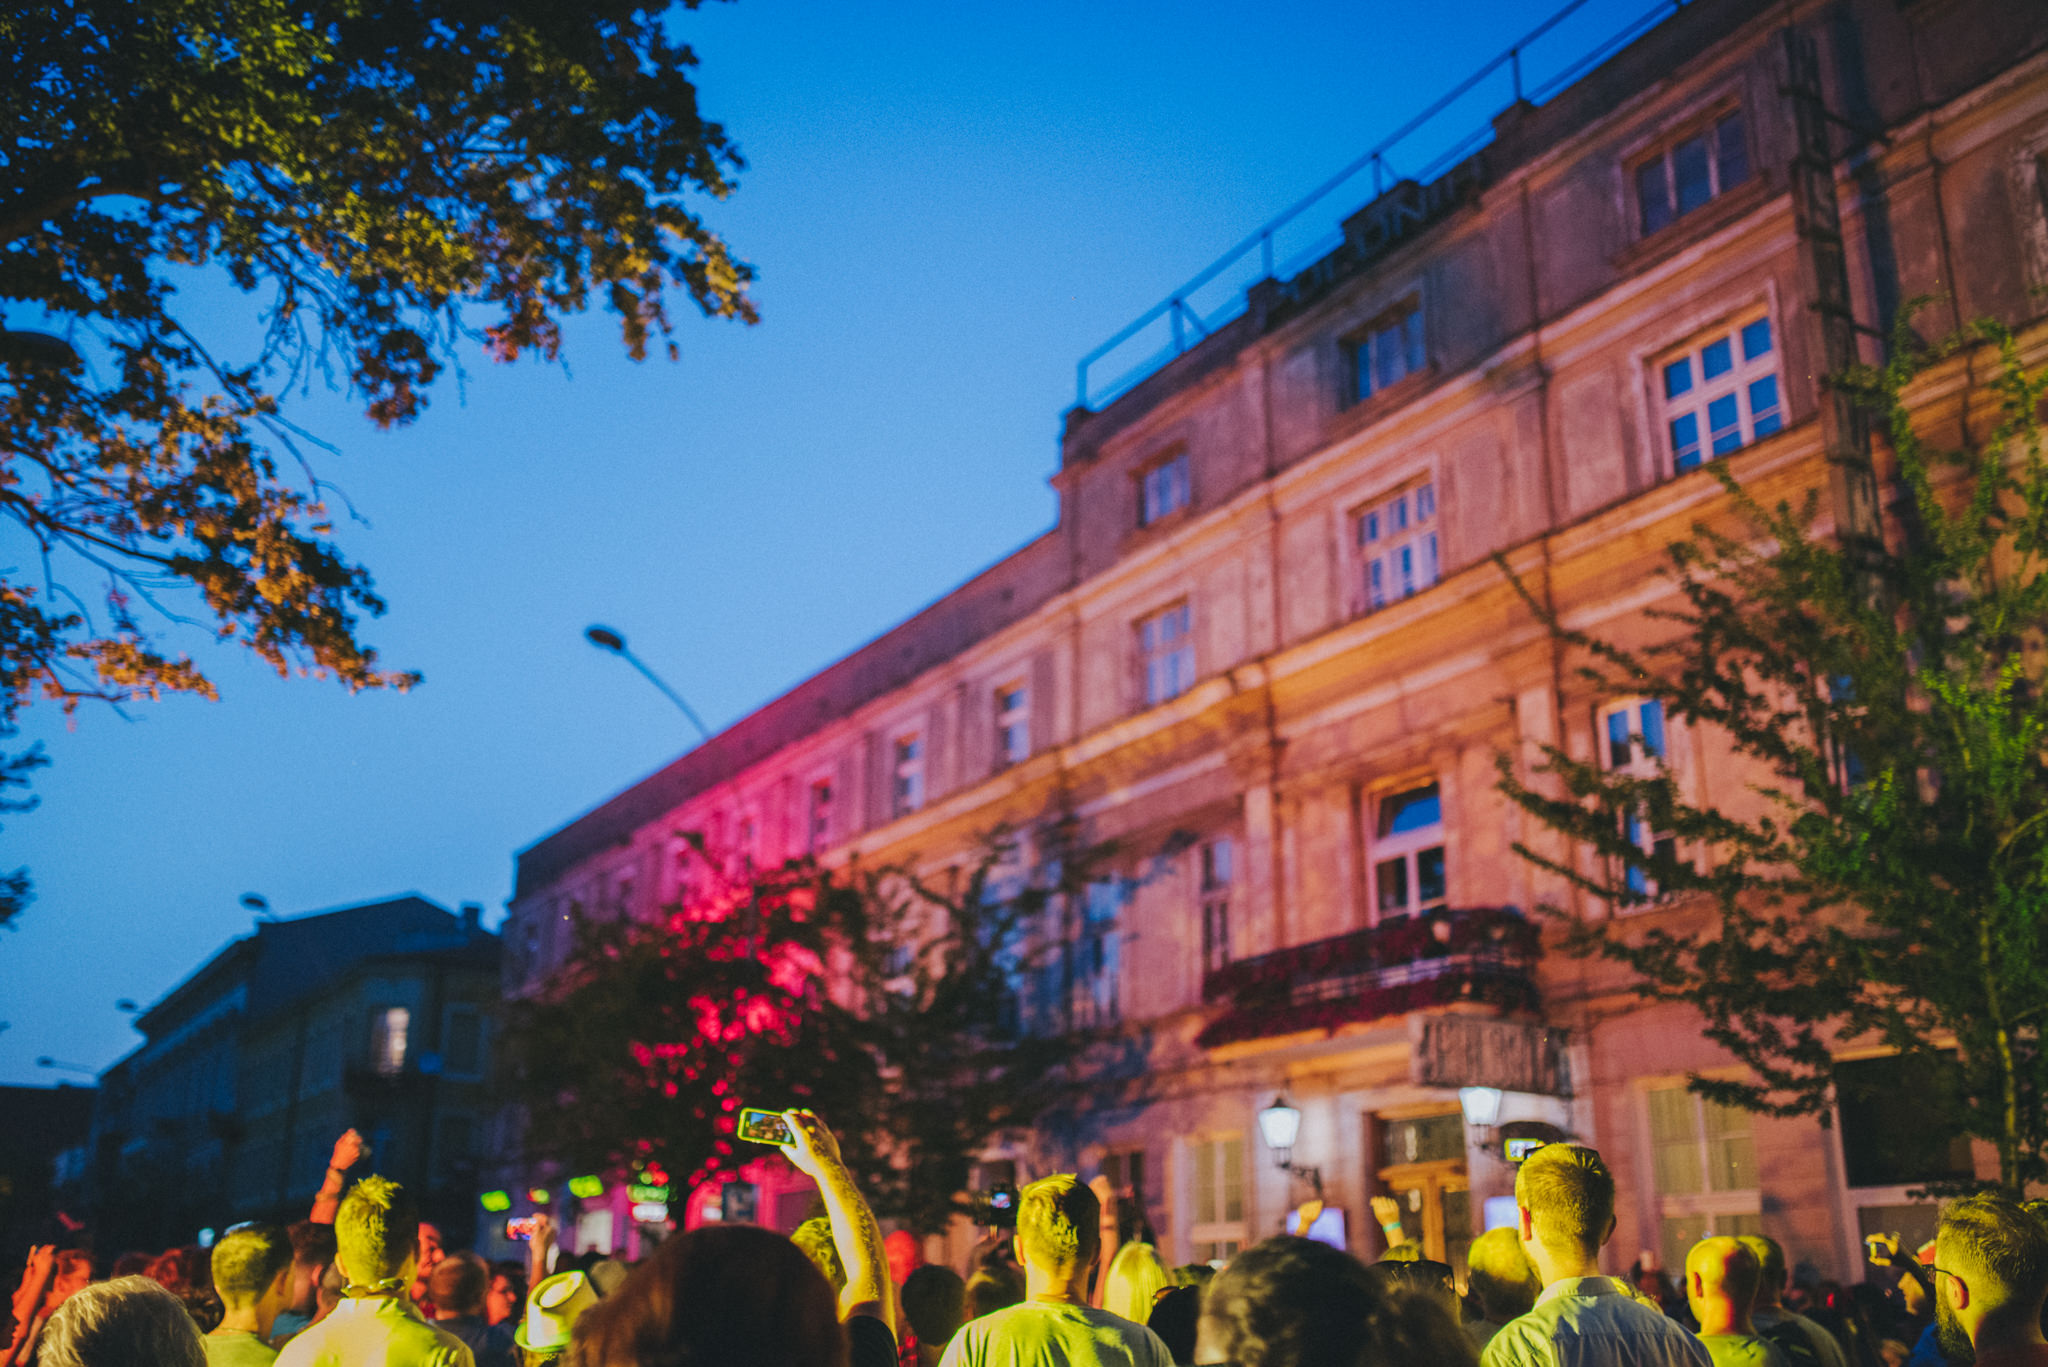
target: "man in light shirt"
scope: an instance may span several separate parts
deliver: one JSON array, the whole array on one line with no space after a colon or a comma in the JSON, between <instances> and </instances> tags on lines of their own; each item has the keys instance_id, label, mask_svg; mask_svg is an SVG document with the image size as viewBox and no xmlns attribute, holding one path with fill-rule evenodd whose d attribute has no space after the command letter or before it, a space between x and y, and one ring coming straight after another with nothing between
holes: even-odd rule
<instances>
[{"instance_id":1,"label":"man in light shirt","mask_svg":"<svg viewBox=\"0 0 2048 1367\"><path fill-rule=\"evenodd\" d=\"M1170 1351L1149 1328L1087 1304L1087 1276L1096 1263L1100 1241L1100 1204L1095 1194L1072 1174L1043 1178L1025 1187L1019 1197L1015 1243L1026 1277L1026 1300L968 1323L951 1339L941 1360L941 1367L1173 1367Z\"/></svg>"},{"instance_id":2,"label":"man in light shirt","mask_svg":"<svg viewBox=\"0 0 2048 1367\"><path fill-rule=\"evenodd\" d=\"M1789 1275L1784 1250L1774 1239L1747 1234L1738 1240L1758 1258L1761 1274L1752 1320L1758 1333L1780 1346L1798 1367L1797 1345L1803 1343L1817 1367L1849 1367L1842 1346L1824 1326L1782 1306L1782 1294Z\"/></svg>"},{"instance_id":3,"label":"man in light shirt","mask_svg":"<svg viewBox=\"0 0 2048 1367\"><path fill-rule=\"evenodd\" d=\"M1755 1332L1750 1316L1761 1274L1760 1263L1753 1253L1734 1237L1720 1236L1703 1239L1688 1252L1685 1274L1687 1301L1699 1325L1699 1339L1707 1348L1717 1367L1792 1367L1784 1352Z\"/></svg>"},{"instance_id":4,"label":"man in light shirt","mask_svg":"<svg viewBox=\"0 0 2048 1367\"><path fill-rule=\"evenodd\" d=\"M416 1201L398 1184L374 1174L359 1181L342 1201L336 1219L337 1267L347 1280L346 1298L331 1313L290 1340L277 1357L278 1367L475 1367L471 1350L461 1339L424 1321L409 1294L417 1276L420 1223Z\"/></svg>"},{"instance_id":5,"label":"man in light shirt","mask_svg":"<svg viewBox=\"0 0 2048 1367\"><path fill-rule=\"evenodd\" d=\"M1539 1149L1523 1162L1516 1183L1519 1240L1544 1289L1532 1310L1505 1326L1486 1344L1480 1367L1713 1367L1707 1349L1685 1328L1635 1299L1619 1279L1599 1275L1597 1254L1615 1230L1614 1181L1596 1151L1579 1145L1553 1144Z\"/></svg>"}]
</instances>

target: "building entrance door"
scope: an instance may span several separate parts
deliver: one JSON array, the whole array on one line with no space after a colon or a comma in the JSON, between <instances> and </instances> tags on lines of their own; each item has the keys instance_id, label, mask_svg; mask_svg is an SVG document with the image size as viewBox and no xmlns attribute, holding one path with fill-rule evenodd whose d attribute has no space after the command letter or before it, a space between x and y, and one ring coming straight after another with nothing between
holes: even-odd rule
<instances>
[{"instance_id":1,"label":"building entrance door","mask_svg":"<svg viewBox=\"0 0 2048 1367\"><path fill-rule=\"evenodd\" d=\"M1473 1237L1463 1118L1458 1111L1380 1120L1376 1130L1380 1139L1378 1176L1383 1191L1397 1201L1404 1235L1421 1246L1425 1257L1451 1265L1460 1286L1464 1282L1469 1247Z\"/></svg>"}]
</instances>

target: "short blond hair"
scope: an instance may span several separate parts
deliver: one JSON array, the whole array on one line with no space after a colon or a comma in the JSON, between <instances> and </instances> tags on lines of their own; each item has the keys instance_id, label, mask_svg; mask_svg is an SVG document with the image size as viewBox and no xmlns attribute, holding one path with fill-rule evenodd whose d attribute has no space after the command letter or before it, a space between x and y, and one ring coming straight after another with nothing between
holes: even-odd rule
<instances>
[{"instance_id":1,"label":"short blond hair","mask_svg":"<svg viewBox=\"0 0 2048 1367\"><path fill-rule=\"evenodd\" d=\"M334 1225L339 1259L352 1286L367 1287L391 1281L400 1274L407 1260L417 1254L419 1217L416 1201L395 1181L373 1174L357 1182L340 1204Z\"/></svg>"},{"instance_id":2,"label":"short blond hair","mask_svg":"<svg viewBox=\"0 0 2048 1367\"><path fill-rule=\"evenodd\" d=\"M1016 1240L1019 1257L1052 1268L1076 1266L1092 1261L1100 1246L1100 1202L1092 1190L1072 1173L1049 1176L1028 1184L1019 1195Z\"/></svg>"},{"instance_id":3,"label":"short blond hair","mask_svg":"<svg viewBox=\"0 0 2048 1367\"><path fill-rule=\"evenodd\" d=\"M1615 1181L1597 1151L1584 1145L1549 1144L1537 1149L1522 1164L1516 1177L1516 1202L1544 1224L1540 1240L1546 1248L1592 1254L1604 1243L1614 1220Z\"/></svg>"}]
</instances>

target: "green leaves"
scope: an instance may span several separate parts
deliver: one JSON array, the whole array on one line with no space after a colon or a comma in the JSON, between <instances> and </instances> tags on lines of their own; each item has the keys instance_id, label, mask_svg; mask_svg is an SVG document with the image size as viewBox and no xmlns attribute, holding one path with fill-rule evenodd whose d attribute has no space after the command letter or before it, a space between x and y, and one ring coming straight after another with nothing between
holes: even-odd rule
<instances>
[{"instance_id":1,"label":"green leaves","mask_svg":"<svg viewBox=\"0 0 2048 1367\"><path fill-rule=\"evenodd\" d=\"M1831 537L1815 496L1766 508L1719 470L1737 526L1699 524L1670 553L1667 575L1683 607L1657 614L1672 630L1659 644L1632 649L1564 629L1529 595L1595 696L1656 698L1672 718L1729 745L1752 779L1747 814L1689 804L1673 770L1618 774L1549 746L1531 774L1502 762L1500 789L1573 852L1516 848L1611 914L1644 905L1628 870L1646 871L1681 927L1707 918L1699 934L1608 917L1573 922L1569 947L1628 965L1645 995L1692 1003L1704 1016L1707 1034L1751 1069L1755 1082L1694 1082L1714 1099L1776 1114L1830 1114L1837 1047L1876 1044L1941 1066L1961 1081L1946 1123L1997 1143L2007 1185L2048 1176L2048 1122L2040 1103L2048 1076L2037 1033L2048 1008L2048 707L2041 684L2048 620L2048 480L2037 419L2048 378L2027 373L2009 334L1987 322L1929 349L1912 336L1908 309L1893 342L1891 362L1840 378L1879 418L1896 495L1882 545ZM1677 836L1669 858L1648 858L1628 837L1631 813ZM1943 398L1978 377L1971 408Z\"/></svg>"},{"instance_id":2,"label":"green leaves","mask_svg":"<svg viewBox=\"0 0 2048 1367\"><path fill-rule=\"evenodd\" d=\"M663 34L666 6L509 0L475 6L434 0L62 0L0 13L0 147L0 512L29 534L36 587L0 579L0 724L32 698L120 700L211 689L194 663L149 644L160 623L192 617L279 669L333 677L352 689L410 687L418 676L385 668L358 636L361 618L384 610L367 571L345 559L277 394L317 372L339 374L381 427L414 421L451 358L472 342L499 360L560 354L560 318L597 300L619 317L622 342L635 357L674 328L667 301L678 291L708 315L752 321L748 270L698 218L689 201L728 194L740 160L720 127L701 119L687 71L695 59ZM267 324L255 355L218 357L185 326L169 266L220 266ZM56 610L46 580L77 582L79 610ZM96 593L113 628L83 603Z\"/></svg>"}]
</instances>

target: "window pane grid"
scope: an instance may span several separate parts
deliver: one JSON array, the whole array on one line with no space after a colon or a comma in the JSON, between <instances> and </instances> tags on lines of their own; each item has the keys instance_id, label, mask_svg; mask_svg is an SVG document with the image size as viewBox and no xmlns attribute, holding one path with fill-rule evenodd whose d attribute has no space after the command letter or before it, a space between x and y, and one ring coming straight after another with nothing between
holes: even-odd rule
<instances>
[{"instance_id":1,"label":"window pane grid","mask_svg":"<svg viewBox=\"0 0 2048 1367\"><path fill-rule=\"evenodd\" d=\"M1433 483L1424 483L1354 515L1355 541L1361 552L1363 610L1373 611L1428 588L1439 580L1440 566L1436 525L1437 503Z\"/></svg>"},{"instance_id":2,"label":"window pane grid","mask_svg":"<svg viewBox=\"0 0 2048 1367\"><path fill-rule=\"evenodd\" d=\"M1747 180L1750 172L1742 114L1738 110L1721 118L1713 125L1680 138L1637 167L1634 178L1641 235L1648 237Z\"/></svg>"},{"instance_id":3,"label":"window pane grid","mask_svg":"<svg viewBox=\"0 0 2048 1367\"><path fill-rule=\"evenodd\" d=\"M1412 303L1371 327L1352 347L1353 382L1356 399L1365 399L1424 369L1426 360L1422 320L1419 307Z\"/></svg>"},{"instance_id":4,"label":"window pane grid","mask_svg":"<svg viewBox=\"0 0 2048 1367\"><path fill-rule=\"evenodd\" d=\"M1705 459L1726 455L1782 428L1784 415L1777 355L1769 317L1759 316L1713 332L1686 349L1684 354L1661 361L1653 369L1662 398L1663 421L1670 445L1674 474L1694 468Z\"/></svg>"},{"instance_id":5,"label":"window pane grid","mask_svg":"<svg viewBox=\"0 0 2048 1367\"><path fill-rule=\"evenodd\" d=\"M1140 622L1138 633L1146 704L1154 705L1178 696L1193 684L1195 663L1189 604L1181 603Z\"/></svg>"}]
</instances>

